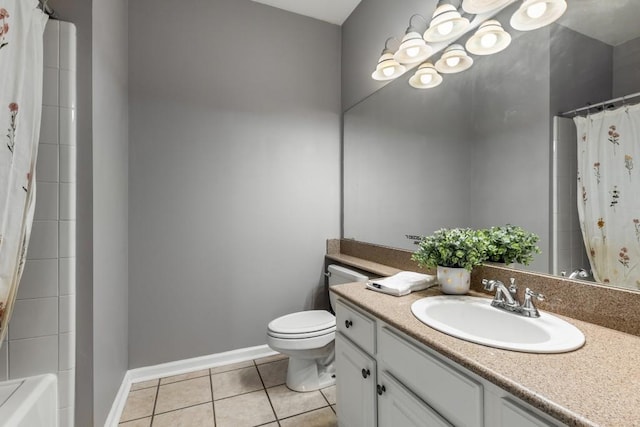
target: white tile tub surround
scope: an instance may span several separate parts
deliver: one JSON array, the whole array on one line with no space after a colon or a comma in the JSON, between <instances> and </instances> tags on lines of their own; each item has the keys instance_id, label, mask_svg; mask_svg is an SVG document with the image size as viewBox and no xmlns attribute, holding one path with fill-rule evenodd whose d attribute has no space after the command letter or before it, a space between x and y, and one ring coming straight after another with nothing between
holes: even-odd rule
<instances>
[{"instance_id":1,"label":"white tile tub surround","mask_svg":"<svg viewBox=\"0 0 640 427\"><path fill-rule=\"evenodd\" d=\"M36 177L37 185L36 208L28 255L9 330L8 339L0 349L0 381L48 373L58 374L58 417L60 427L69 427L74 425L75 331L75 264L76 193L75 68L76 32L73 24L50 20L45 28L43 106Z\"/></svg>"}]
</instances>

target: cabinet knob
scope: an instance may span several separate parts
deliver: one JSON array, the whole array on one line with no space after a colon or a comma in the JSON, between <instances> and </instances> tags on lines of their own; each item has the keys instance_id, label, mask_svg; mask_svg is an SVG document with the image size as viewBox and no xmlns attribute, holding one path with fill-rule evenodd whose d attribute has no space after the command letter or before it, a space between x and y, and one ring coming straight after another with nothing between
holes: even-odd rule
<instances>
[{"instance_id":1,"label":"cabinet knob","mask_svg":"<svg viewBox=\"0 0 640 427\"><path fill-rule=\"evenodd\" d=\"M345 326L346 328L350 328L353 324L354 323L350 320L345 320Z\"/></svg>"},{"instance_id":2,"label":"cabinet knob","mask_svg":"<svg viewBox=\"0 0 640 427\"><path fill-rule=\"evenodd\" d=\"M379 385L378 383L377 387L377 391L378 395L382 395L385 391L386 393L386 389L384 385Z\"/></svg>"},{"instance_id":3,"label":"cabinet knob","mask_svg":"<svg viewBox=\"0 0 640 427\"><path fill-rule=\"evenodd\" d=\"M361 372L362 376L362 377L366 379L370 374L370 370L365 368L363 368Z\"/></svg>"}]
</instances>

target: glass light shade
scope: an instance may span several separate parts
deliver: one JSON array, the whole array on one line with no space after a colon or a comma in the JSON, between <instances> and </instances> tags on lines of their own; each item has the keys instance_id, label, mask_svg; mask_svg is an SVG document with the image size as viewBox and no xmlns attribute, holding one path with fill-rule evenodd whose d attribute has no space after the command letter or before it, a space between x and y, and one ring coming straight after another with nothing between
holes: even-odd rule
<instances>
[{"instance_id":1,"label":"glass light shade","mask_svg":"<svg viewBox=\"0 0 640 427\"><path fill-rule=\"evenodd\" d=\"M413 76L409 80L409 84L413 87L419 89L426 89L435 87L439 85L443 80L442 76L438 73L432 63L426 62L419 66L417 70Z\"/></svg>"},{"instance_id":2,"label":"glass light shade","mask_svg":"<svg viewBox=\"0 0 640 427\"><path fill-rule=\"evenodd\" d=\"M461 16L455 7L449 4L444 4L437 7L433 14L433 17L428 29L424 32L424 40L428 42L444 42L455 39L466 31L469 26L469 20Z\"/></svg>"},{"instance_id":3,"label":"glass light shade","mask_svg":"<svg viewBox=\"0 0 640 427\"><path fill-rule=\"evenodd\" d=\"M465 50L460 44L455 44L448 47L444 52L440 59L436 62L435 66L436 70L442 73L457 73L465 70L471 67L473 63L473 59L467 55Z\"/></svg>"},{"instance_id":4,"label":"glass light shade","mask_svg":"<svg viewBox=\"0 0 640 427\"><path fill-rule=\"evenodd\" d=\"M477 55L490 55L504 50L511 42L511 36L505 31L500 23L496 20L489 20L482 23L476 32L465 44L466 50L471 53Z\"/></svg>"},{"instance_id":5,"label":"glass light shade","mask_svg":"<svg viewBox=\"0 0 640 427\"><path fill-rule=\"evenodd\" d=\"M433 50L424 40L420 34L416 32L408 32L403 38L398 50L394 55L394 59L401 64L410 64L422 62L432 54Z\"/></svg>"},{"instance_id":6,"label":"glass light shade","mask_svg":"<svg viewBox=\"0 0 640 427\"><path fill-rule=\"evenodd\" d=\"M406 67L400 64L394 59L393 55L390 50L385 50L379 60L375 70L372 74L372 79L380 81L391 80L401 75L406 71Z\"/></svg>"},{"instance_id":7,"label":"glass light shade","mask_svg":"<svg viewBox=\"0 0 640 427\"><path fill-rule=\"evenodd\" d=\"M511 16L510 25L515 29L521 31L528 31L537 29L545 26L555 21L564 14L567 8L567 4L565 0L524 0L518 10Z\"/></svg>"},{"instance_id":8,"label":"glass light shade","mask_svg":"<svg viewBox=\"0 0 640 427\"><path fill-rule=\"evenodd\" d=\"M463 10L468 13L473 14L483 14L500 8L512 2L512 0L463 0L462 5Z\"/></svg>"}]
</instances>

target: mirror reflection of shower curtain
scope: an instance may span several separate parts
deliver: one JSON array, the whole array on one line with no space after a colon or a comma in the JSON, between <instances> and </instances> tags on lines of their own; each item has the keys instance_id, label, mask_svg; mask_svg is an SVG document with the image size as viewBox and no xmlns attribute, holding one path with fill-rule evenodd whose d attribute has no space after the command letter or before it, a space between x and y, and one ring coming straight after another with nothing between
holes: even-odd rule
<instances>
[{"instance_id":1,"label":"mirror reflection of shower curtain","mask_svg":"<svg viewBox=\"0 0 640 427\"><path fill-rule=\"evenodd\" d=\"M0 0L0 141L0 226L0 343L6 332L6 324L10 316L24 265L35 205L35 171L41 115L43 68L43 34L47 16L39 10L37 0Z\"/></svg>"},{"instance_id":2,"label":"mirror reflection of shower curtain","mask_svg":"<svg viewBox=\"0 0 640 427\"><path fill-rule=\"evenodd\" d=\"M585 117L575 117L574 121L577 127L578 149L578 212L585 245L594 276L599 282L610 283L632 289L640 289L640 104L630 106L623 106L615 110L608 110Z\"/></svg>"}]
</instances>

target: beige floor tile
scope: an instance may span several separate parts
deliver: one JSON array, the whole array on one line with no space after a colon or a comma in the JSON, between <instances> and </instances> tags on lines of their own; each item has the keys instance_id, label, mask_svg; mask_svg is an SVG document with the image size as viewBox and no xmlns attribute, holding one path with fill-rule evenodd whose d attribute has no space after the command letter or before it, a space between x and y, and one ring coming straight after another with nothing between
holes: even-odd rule
<instances>
[{"instance_id":1,"label":"beige floor tile","mask_svg":"<svg viewBox=\"0 0 640 427\"><path fill-rule=\"evenodd\" d=\"M337 405L335 404L333 405L331 405L331 407L335 414L336 413L337 415Z\"/></svg>"},{"instance_id":2,"label":"beige floor tile","mask_svg":"<svg viewBox=\"0 0 640 427\"><path fill-rule=\"evenodd\" d=\"M337 427L337 418L334 412L328 407L319 409L289 418L280 421L280 427L298 427L302 426L307 427Z\"/></svg>"},{"instance_id":3,"label":"beige floor tile","mask_svg":"<svg viewBox=\"0 0 640 427\"><path fill-rule=\"evenodd\" d=\"M197 378L209 375L209 369L203 369L205 370L200 370L172 376L166 377L160 379L160 385L168 384L180 381Z\"/></svg>"},{"instance_id":4,"label":"beige floor tile","mask_svg":"<svg viewBox=\"0 0 640 427\"><path fill-rule=\"evenodd\" d=\"M285 384L286 380L288 364L289 361L288 358L274 362L258 365L258 369L262 378L265 387L268 388L273 387L279 385Z\"/></svg>"},{"instance_id":5,"label":"beige floor tile","mask_svg":"<svg viewBox=\"0 0 640 427\"><path fill-rule=\"evenodd\" d=\"M126 422L118 424L118 427L150 427L151 425L151 417L146 417L148 418L144 418Z\"/></svg>"},{"instance_id":6,"label":"beige floor tile","mask_svg":"<svg viewBox=\"0 0 640 427\"><path fill-rule=\"evenodd\" d=\"M134 383L131 386L130 391L134 391L143 389L147 388L156 387L158 384L158 379L152 379L154 380L145 381Z\"/></svg>"},{"instance_id":7,"label":"beige floor tile","mask_svg":"<svg viewBox=\"0 0 640 427\"><path fill-rule=\"evenodd\" d=\"M278 422L273 422L271 423L265 424L258 426L261 427L279 427L279 426Z\"/></svg>"},{"instance_id":8,"label":"beige floor tile","mask_svg":"<svg viewBox=\"0 0 640 427\"><path fill-rule=\"evenodd\" d=\"M253 360L249 360L247 361L241 362L210 368L210 373L213 374L225 372L238 369L254 366L254 364Z\"/></svg>"},{"instance_id":9,"label":"beige floor tile","mask_svg":"<svg viewBox=\"0 0 640 427\"><path fill-rule=\"evenodd\" d=\"M287 356L283 354L278 354L270 356L269 356L257 359L255 359L255 363L258 365L266 363L274 362L280 360L284 359L288 359L288 356Z\"/></svg>"},{"instance_id":10,"label":"beige floor tile","mask_svg":"<svg viewBox=\"0 0 640 427\"><path fill-rule=\"evenodd\" d=\"M330 405L334 405L336 402L336 387L335 385L322 389L321 391L322 393L325 397Z\"/></svg>"},{"instance_id":11,"label":"beige floor tile","mask_svg":"<svg viewBox=\"0 0 640 427\"><path fill-rule=\"evenodd\" d=\"M225 399L214 401L214 408L216 423L216 427L251 427L267 423L276 420L276 419L264 389L259 391L253 392Z\"/></svg>"},{"instance_id":12,"label":"beige floor tile","mask_svg":"<svg viewBox=\"0 0 640 427\"><path fill-rule=\"evenodd\" d=\"M319 391L300 393L289 390L285 385L269 388L267 391L272 404L278 418L281 419L323 407L328 406L326 401Z\"/></svg>"},{"instance_id":13,"label":"beige floor tile","mask_svg":"<svg viewBox=\"0 0 640 427\"><path fill-rule=\"evenodd\" d=\"M232 371L211 375L214 400L216 400L241 394L262 389L263 386L255 366L244 368Z\"/></svg>"},{"instance_id":14,"label":"beige floor tile","mask_svg":"<svg viewBox=\"0 0 640 427\"><path fill-rule=\"evenodd\" d=\"M214 425L213 404L211 402L203 404L165 413L155 416L153 422L153 427L213 427Z\"/></svg>"},{"instance_id":15,"label":"beige floor tile","mask_svg":"<svg viewBox=\"0 0 640 427\"><path fill-rule=\"evenodd\" d=\"M187 407L211 401L211 389L209 376L208 376L178 382L160 386L158 390L158 396L156 404L155 413L157 414Z\"/></svg>"},{"instance_id":16,"label":"beige floor tile","mask_svg":"<svg viewBox=\"0 0 640 427\"><path fill-rule=\"evenodd\" d=\"M155 388L149 388L130 392L127 399L120 421L127 421L145 417L152 415L157 389Z\"/></svg>"}]
</instances>

